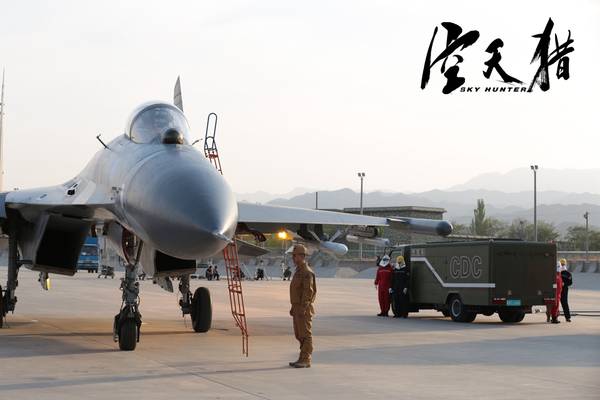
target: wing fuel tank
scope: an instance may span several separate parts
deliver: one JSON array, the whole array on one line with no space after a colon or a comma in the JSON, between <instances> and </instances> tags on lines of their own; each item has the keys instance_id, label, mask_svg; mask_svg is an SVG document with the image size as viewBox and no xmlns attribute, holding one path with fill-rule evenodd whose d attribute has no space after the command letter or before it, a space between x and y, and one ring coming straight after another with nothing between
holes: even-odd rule
<instances>
[{"instance_id":1,"label":"wing fuel tank","mask_svg":"<svg viewBox=\"0 0 600 400\"><path fill-rule=\"evenodd\" d=\"M391 217L387 219L392 229L405 230L416 233L441 236L445 237L451 234L453 228L450 222L443 220L436 220L415 218Z\"/></svg>"}]
</instances>

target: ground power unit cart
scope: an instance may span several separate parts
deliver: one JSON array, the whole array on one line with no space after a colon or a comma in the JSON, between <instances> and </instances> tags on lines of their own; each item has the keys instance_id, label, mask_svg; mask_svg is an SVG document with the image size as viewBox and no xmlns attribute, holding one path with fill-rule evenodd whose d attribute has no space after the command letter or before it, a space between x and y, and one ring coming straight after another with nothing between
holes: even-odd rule
<instances>
[{"instance_id":1,"label":"ground power unit cart","mask_svg":"<svg viewBox=\"0 0 600 400\"><path fill-rule=\"evenodd\" d=\"M531 312L532 306L553 304L555 298L556 244L510 240L478 240L480 241L442 242L402 246L391 250L390 255L393 261L399 255L403 255L410 270L410 285L409 292L411 313L423 309L435 309L457 322L472 322L478 313L489 316L497 312L502 322L513 323L522 321L525 315Z\"/></svg>"}]
</instances>

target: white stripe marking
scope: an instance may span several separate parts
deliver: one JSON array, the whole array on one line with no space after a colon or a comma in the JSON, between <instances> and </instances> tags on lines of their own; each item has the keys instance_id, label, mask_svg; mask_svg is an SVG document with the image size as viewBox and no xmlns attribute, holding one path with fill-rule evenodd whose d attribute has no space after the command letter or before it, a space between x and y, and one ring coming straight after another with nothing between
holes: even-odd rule
<instances>
[{"instance_id":1,"label":"white stripe marking","mask_svg":"<svg viewBox=\"0 0 600 400\"><path fill-rule=\"evenodd\" d=\"M419 261L424 262L435 277L438 281L442 287L449 288L494 288L496 287L495 283L445 283L438 274L434 267L430 263L426 257L412 257L410 261Z\"/></svg>"}]
</instances>

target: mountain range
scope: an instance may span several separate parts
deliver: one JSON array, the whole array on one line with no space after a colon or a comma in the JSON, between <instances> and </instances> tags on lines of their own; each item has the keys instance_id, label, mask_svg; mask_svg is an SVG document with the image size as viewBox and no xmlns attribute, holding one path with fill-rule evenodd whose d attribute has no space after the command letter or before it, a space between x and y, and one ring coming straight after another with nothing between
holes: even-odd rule
<instances>
[{"instance_id":1,"label":"mountain range","mask_svg":"<svg viewBox=\"0 0 600 400\"><path fill-rule=\"evenodd\" d=\"M416 206L437 207L446 209L445 218L459 223L468 224L472 218L477 199L485 199L487 215L509 223L516 219L533 220L533 193L531 186L531 171L520 169L504 174L484 174L474 178L464 184L454 186L446 190L434 190L418 193L399 193L378 191L365 193L363 197L364 207L391 206ZM539 185L537 194L538 219L553 223L562 234L570 226L584 224L583 213L589 212L591 226L600 226L600 213L600 169L588 170L543 170L547 180L543 187L558 188L561 180L563 186L580 192L572 192L565 190L541 190ZM315 208L315 191L301 188L283 195L270 195L265 192L257 193L254 197L249 195L238 195L238 199L253 202L266 202L270 204L309 208ZM329 191L319 191L319 209L340 209L348 207L358 207L360 203L360 194L349 188ZM506 179L514 178L516 182L505 187L519 187L522 173L528 173L530 187L526 190L512 192L490 189L502 186Z\"/></svg>"},{"instance_id":2,"label":"mountain range","mask_svg":"<svg viewBox=\"0 0 600 400\"><path fill-rule=\"evenodd\" d=\"M548 169L540 167L537 172L537 191L557 191L571 193L591 193L600 194L600 168L590 169ZM483 189L495 191L510 192L532 191L533 187L533 171L529 168L519 168L503 173L494 172L481 174L471 179L464 183L447 188L446 191L458 191Z\"/></svg>"}]
</instances>

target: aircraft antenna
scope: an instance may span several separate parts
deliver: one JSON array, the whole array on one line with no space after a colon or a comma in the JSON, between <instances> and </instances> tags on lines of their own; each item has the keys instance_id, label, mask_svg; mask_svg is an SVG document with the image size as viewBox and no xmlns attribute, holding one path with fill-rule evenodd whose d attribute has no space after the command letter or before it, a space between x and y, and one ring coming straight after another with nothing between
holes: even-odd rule
<instances>
[{"instance_id":1,"label":"aircraft antenna","mask_svg":"<svg viewBox=\"0 0 600 400\"><path fill-rule=\"evenodd\" d=\"M223 249L223 254L227 279L229 296L232 315L236 324L240 328L242 335L242 352L248 357L248 332L245 309L241 280L243 275L240 267L237 244L235 239ZM209 113L207 121L204 144L204 153L206 157L219 172L223 174L218 151L215 139L217 124L217 115L214 113Z\"/></svg>"}]
</instances>

